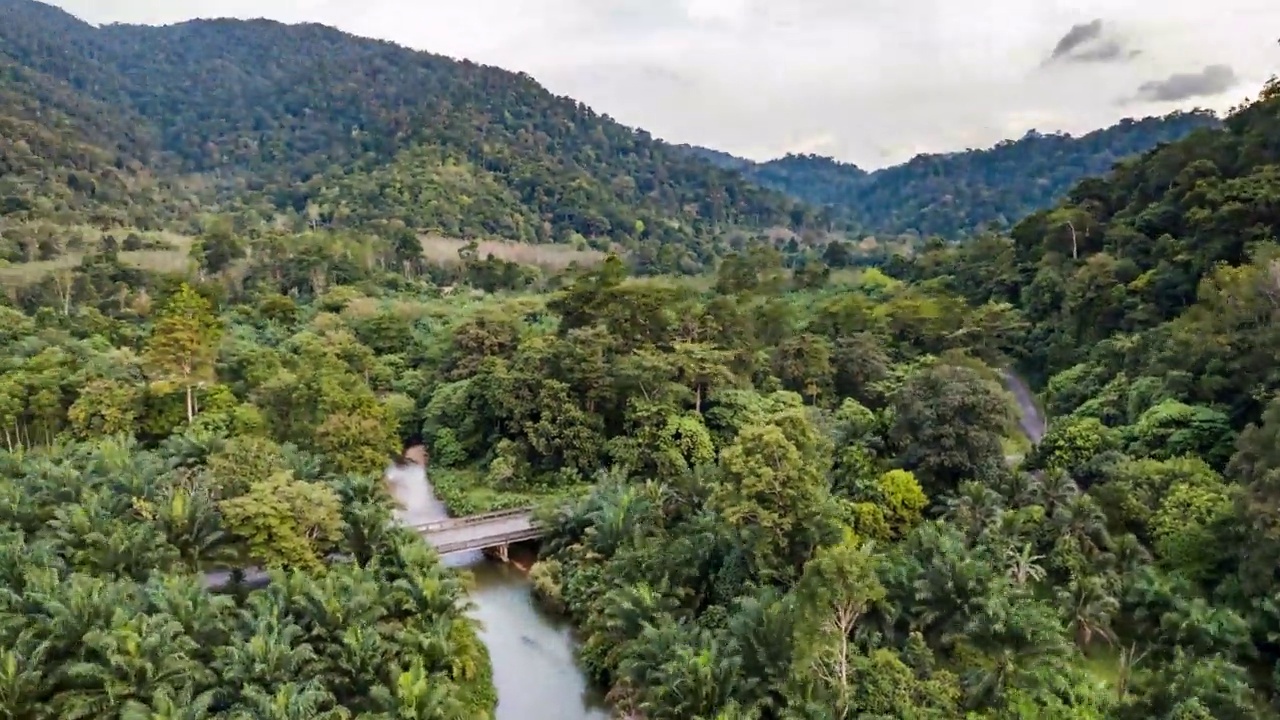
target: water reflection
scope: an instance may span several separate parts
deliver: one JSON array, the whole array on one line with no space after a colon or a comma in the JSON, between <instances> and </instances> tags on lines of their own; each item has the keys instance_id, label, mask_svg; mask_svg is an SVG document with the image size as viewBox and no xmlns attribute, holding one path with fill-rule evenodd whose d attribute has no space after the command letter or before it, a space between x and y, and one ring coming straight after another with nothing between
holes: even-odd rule
<instances>
[{"instance_id":1,"label":"water reflection","mask_svg":"<svg viewBox=\"0 0 1280 720\"><path fill-rule=\"evenodd\" d=\"M476 608L474 616L483 623L482 638L490 652L499 701L497 720L607 720L610 716L598 693L590 688L574 657L575 642L569 625L541 611L532 600L527 577L516 567L487 561L480 552L452 553L444 559L449 566L469 568L477 580L471 596ZM447 511L434 495L420 464L393 465L387 472L388 487L403 507L395 513L400 520L411 523L423 523L447 517Z\"/></svg>"}]
</instances>

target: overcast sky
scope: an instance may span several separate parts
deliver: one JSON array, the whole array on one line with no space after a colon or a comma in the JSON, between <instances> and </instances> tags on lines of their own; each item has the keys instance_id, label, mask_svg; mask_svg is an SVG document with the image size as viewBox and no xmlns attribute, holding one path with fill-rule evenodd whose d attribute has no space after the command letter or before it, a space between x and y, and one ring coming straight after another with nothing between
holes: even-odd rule
<instances>
[{"instance_id":1,"label":"overcast sky","mask_svg":"<svg viewBox=\"0 0 1280 720\"><path fill-rule=\"evenodd\" d=\"M870 168L903 161L916 154L986 146L1032 129L1086 132L1119 120L1197 106L1223 110L1254 94L1280 65L1280 1L1274 0L808 0L52 0L56 4L92 22L170 23L196 17L268 17L288 22L313 21L416 48L528 72L554 92L582 100L600 112L674 142L692 142L760 160L795 151L826 154Z\"/></svg>"}]
</instances>

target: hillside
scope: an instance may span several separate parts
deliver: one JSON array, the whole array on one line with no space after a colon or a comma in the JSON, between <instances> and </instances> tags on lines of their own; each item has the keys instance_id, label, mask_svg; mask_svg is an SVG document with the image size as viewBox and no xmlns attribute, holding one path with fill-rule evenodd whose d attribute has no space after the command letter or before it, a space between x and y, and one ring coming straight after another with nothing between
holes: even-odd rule
<instances>
[{"instance_id":1,"label":"hillside","mask_svg":"<svg viewBox=\"0 0 1280 720\"><path fill-rule=\"evenodd\" d=\"M81 177L63 176L65 154L84 147L83 170L132 188L147 178L198 189L206 208L304 227L406 227L461 237L493 237L525 241L674 245L706 257L711 239L728 228L805 227L813 214L802 205L689 156L567 98L553 96L530 77L353 36L320 25L286 25L264 21L203 20L163 27L117 25L95 28L53 7L27 0L0 0L0 63L5 69L3 119L7 127L22 123L51 146L30 154L6 147L8 206L24 213L47 198L92 198ZM179 219L182 214L166 206L147 222ZM102 223L130 220L88 216Z\"/></svg>"},{"instance_id":2,"label":"hillside","mask_svg":"<svg viewBox=\"0 0 1280 720\"><path fill-rule=\"evenodd\" d=\"M1010 302L1019 308L1029 325L1021 344L1024 366L1048 385L1052 411L1097 413L1108 422L1122 422L1161 398L1214 407L1226 413L1237 428L1258 420L1266 402L1280 387L1273 360L1280 354L1280 338L1272 329L1280 308L1276 295L1280 222L1280 84L1271 83L1258 101L1227 117L1223 129L1201 131L1120 166L1108 176L1081 181L1062 205L1033 214L1013 228L1010 239L990 239L962 248L932 252L899 271L915 279L939 278L974 301ZM1063 388L1082 385L1091 391L1064 393Z\"/></svg>"},{"instance_id":3,"label":"hillside","mask_svg":"<svg viewBox=\"0 0 1280 720\"><path fill-rule=\"evenodd\" d=\"M1144 153L1160 144L1177 140L1197 129L1216 126L1219 122L1211 113L1195 111L1121 122L1114 126L1079 136L1030 132L1020 139L1005 141L988 149L918 156L906 163L869 173L854 165L815 155L791 155L760 164L715 151L685 146L692 154L728 169L738 170L762 186L782 191L807 202L838 208L866 232L884 234L916 233L956 239L986 229L1003 230L1027 215L1062 200L1068 190L1083 178L1103 174L1124 158Z\"/></svg>"}]
</instances>

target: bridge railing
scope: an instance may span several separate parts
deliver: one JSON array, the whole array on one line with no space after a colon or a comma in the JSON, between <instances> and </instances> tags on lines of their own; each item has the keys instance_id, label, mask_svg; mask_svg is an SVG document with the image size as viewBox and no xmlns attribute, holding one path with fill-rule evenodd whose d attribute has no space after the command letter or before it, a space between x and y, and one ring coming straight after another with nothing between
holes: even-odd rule
<instances>
[{"instance_id":1,"label":"bridge railing","mask_svg":"<svg viewBox=\"0 0 1280 720\"><path fill-rule=\"evenodd\" d=\"M535 508L531 507L520 508L490 512L459 518L447 518L414 525L410 527L421 533L429 533L460 528L478 524L525 516L531 516Z\"/></svg>"}]
</instances>

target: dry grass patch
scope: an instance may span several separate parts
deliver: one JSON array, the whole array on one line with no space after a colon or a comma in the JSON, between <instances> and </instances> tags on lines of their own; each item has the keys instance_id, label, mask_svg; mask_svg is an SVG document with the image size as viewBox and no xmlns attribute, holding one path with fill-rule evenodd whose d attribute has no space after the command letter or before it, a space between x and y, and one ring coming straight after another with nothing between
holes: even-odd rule
<instances>
[{"instance_id":1,"label":"dry grass patch","mask_svg":"<svg viewBox=\"0 0 1280 720\"><path fill-rule=\"evenodd\" d=\"M55 260L14 264L0 267L0 288L24 287L38 282L50 273L60 269L72 267L79 263L81 255L76 254L61 257Z\"/></svg>"},{"instance_id":2,"label":"dry grass patch","mask_svg":"<svg viewBox=\"0 0 1280 720\"><path fill-rule=\"evenodd\" d=\"M605 253L595 250L577 250L567 245L555 244L528 244L505 241L486 240L478 242L478 257L484 258L491 254L496 258L525 265L535 266L550 270L562 270L577 262L581 267L597 264L607 257ZM420 237L424 255L429 261L444 265L460 263L458 252L467 245L469 241L432 235Z\"/></svg>"},{"instance_id":3,"label":"dry grass patch","mask_svg":"<svg viewBox=\"0 0 1280 720\"><path fill-rule=\"evenodd\" d=\"M123 263L151 271L179 273L192 271L194 265L188 255L195 238L168 232L142 233L145 239L161 241L168 246L164 248L118 252ZM88 253L70 252L54 260L19 263L0 267L0 288L24 287L38 282L51 272L77 266ZM119 240L128 233L120 230L111 233Z\"/></svg>"}]
</instances>

